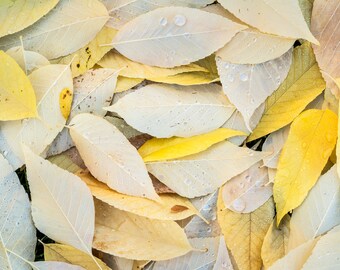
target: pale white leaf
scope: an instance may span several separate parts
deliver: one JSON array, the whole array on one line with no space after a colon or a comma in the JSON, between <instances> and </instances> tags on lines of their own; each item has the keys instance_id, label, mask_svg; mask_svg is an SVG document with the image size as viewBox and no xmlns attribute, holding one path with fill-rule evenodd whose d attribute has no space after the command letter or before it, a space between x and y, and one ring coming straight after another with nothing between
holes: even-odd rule
<instances>
[{"instance_id":1,"label":"pale white leaf","mask_svg":"<svg viewBox=\"0 0 340 270\"><path fill-rule=\"evenodd\" d=\"M16 169L23 165L23 161L24 159L21 147L21 143L28 145L36 154L41 154L45 149L54 139L63 128L66 122L66 120L62 114L60 108L60 93L65 89L69 89L72 93L73 87L73 83L71 73L69 66L63 65L47 65L36 70L29 75L29 78L35 91L37 99L37 105L39 116L39 118L24 119L23 121L14 121L4 122L1 128L1 132L9 147L6 151L13 152L16 158L11 165Z\"/></svg>"},{"instance_id":2,"label":"pale white leaf","mask_svg":"<svg viewBox=\"0 0 340 270\"><path fill-rule=\"evenodd\" d=\"M16 47L14 47L6 51L6 53L14 59L24 71L28 74L35 70L39 68L50 64L48 60L42 55L38 53L37 52L24 50L24 48L20 46Z\"/></svg>"},{"instance_id":3,"label":"pale white leaf","mask_svg":"<svg viewBox=\"0 0 340 270\"><path fill-rule=\"evenodd\" d=\"M91 255L91 250L94 231L94 205L91 193L85 183L78 177L64 170L35 154L27 147L23 146L25 157L27 172L27 176L30 188L32 200L32 214L35 225L40 231L52 239L58 242L70 245Z\"/></svg>"},{"instance_id":4,"label":"pale white leaf","mask_svg":"<svg viewBox=\"0 0 340 270\"><path fill-rule=\"evenodd\" d=\"M233 177L241 173L260 160L268 154L264 152L257 152L246 148L238 147L229 142L225 141L211 147L206 151L179 159L164 161L151 162L147 163L148 170L161 181L177 193L182 196L190 198L201 196L214 192L218 188Z\"/></svg>"},{"instance_id":5,"label":"pale white leaf","mask_svg":"<svg viewBox=\"0 0 340 270\"><path fill-rule=\"evenodd\" d=\"M292 61L292 50L290 50L278 58L264 63L251 65L232 64L217 57L217 66L223 88L223 90L230 100L241 113L249 130L256 125L250 122L251 118L255 111L279 86L283 82L287 75Z\"/></svg>"},{"instance_id":6,"label":"pale white leaf","mask_svg":"<svg viewBox=\"0 0 340 270\"><path fill-rule=\"evenodd\" d=\"M272 195L272 187L265 185L269 182L267 168L262 167L262 161L258 162L242 173L234 177L225 184L222 189L222 198L224 203L226 207L235 212L244 213L248 213L252 212L265 203Z\"/></svg>"},{"instance_id":7,"label":"pale white leaf","mask_svg":"<svg viewBox=\"0 0 340 270\"><path fill-rule=\"evenodd\" d=\"M221 233L219 225L217 221L217 217L216 212L217 208L216 206L218 193L216 190L214 193L204 196L206 197L195 198L191 200L192 204L198 209L200 213L210 224L206 223L203 219L198 216L194 216L184 227L185 232L188 238L202 238L215 237L220 235Z\"/></svg>"},{"instance_id":8,"label":"pale white leaf","mask_svg":"<svg viewBox=\"0 0 340 270\"><path fill-rule=\"evenodd\" d=\"M292 250L286 255L280 259L278 260L272 265L267 269L270 270L301 270L302 267L311 253L318 240L319 239L313 239L303 244Z\"/></svg>"},{"instance_id":9,"label":"pale white leaf","mask_svg":"<svg viewBox=\"0 0 340 270\"><path fill-rule=\"evenodd\" d=\"M130 195L149 198L155 200L160 200L154 189L152 183L142 159L135 148L131 145L124 135L113 125L107 121L97 116L89 114L78 114L72 120L70 124L70 134L77 148L87 167L95 178L105 183L110 187L119 192Z\"/></svg>"},{"instance_id":10,"label":"pale white leaf","mask_svg":"<svg viewBox=\"0 0 340 270\"><path fill-rule=\"evenodd\" d=\"M281 151L287 139L290 127L286 125L286 127L279 129L279 130L272 133L267 137L262 147L262 150L267 152L271 152L271 154L263 159L263 162L265 166L272 169L276 169Z\"/></svg>"},{"instance_id":11,"label":"pale white leaf","mask_svg":"<svg viewBox=\"0 0 340 270\"><path fill-rule=\"evenodd\" d=\"M320 177L318 181L309 193L307 197L300 207L294 210L290 223L291 230L288 245L288 249L290 250L307 241L325 233L335 226L340 224L340 180L337 173L335 164L329 171Z\"/></svg>"},{"instance_id":12,"label":"pale white leaf","mask_svg":"<svg viewBox=\"0 0 340 270\"><path fill-rule=\"evenodd\" d=\"M31 207L28 196L19 181L19 179L13 169L5 158L0 153L0 199L1 197L0 207L0 269L7 269L14 270L18 269L23 270L29 270L30 268L25 262L18 257L19 256L27 260L33 260L35 255L36 235L36 231L31 216Z\"/></svg>"},{"instance_id":13,"label":"pale white leaf","mask_svg":"<svg viewBox=\"0 0 340 270\"><path fill-rule=\"evenodd\" d=\"M226 128L243 131L245 134L249 135L250 133L246 125L242 115L238 110L235 110L231 117L223 124L222 128ZM233 143L237 145L241 145L244 141L246 137L247 136L238 136L228 139L228 140Z\"/></svg>"},{"instance_id":14,"label":"pale white leaf","mask_svg":"<svg viewBox=\"0 0 340 270\"><path fill-rule=\"evenodd\" d=\"M233 22L224 17L200 10L191 8L179 7L167 7L157 9L136 18L124 25L118 32L113 41L114 46L120 53L134 61L152 66L171 67L188 64L208 56L225 45L236 33L248 27Z\"/></svg>"},{"instance_id":15,"label":"pale white leaf","mask_svg":"<svg viewBox=\"0 0 340 270\"><path fill-rule=\"evenodd\" d=\"M216 84L192 86L178 86L172 85L150 84L124 96L111 106L105 109L118 113L129 125L142 132L161 138L174 136L187 137L209 132L223 125L232 114L235 108L224 95L220 86Z\"/></svg>"},{"instance_id":16,"label":"pale white leaf","mask_svg":"<svg viewBox=\"0 0 340 270\"><path fill-rule=\"evenodd\" d=\"M104 5L97 0L61 0L57 6L43 18L31 26L21 31L11 35L6 36L0 39L0 49L6 50L12 47L20 45L20 38L21 36L26 49L40 53L49 59L55 58L69 54L84 46L92 40L104 25L108 18L108 13Z\"/></svg>"},{"instance_id":17,"label":"pale white leaf","mask_svg":"<svg viewBox=\"0 0 340 270\"><path fill-rule=\"evenodd\" d=\"M39 261L37 262L33 262L31 263L33 267L34 270L85 270L83 267L62 262L46 261Z\"/></svg>"},{"instance_id":18,"label":"pale white leaf","mask_svg":"<svg viewBox=\"0 0 340 270\"><path fill-rule=\"evenodd\" d=\"M215 0L102 0L102 1L109 11L110 19L107 23L108 26L118 29L120 28L129 21L138 16L148 12L155 9L162 7L173 6L180 6L198 8L211 4Z\"/></svg>"},{"instance_id":19,"label":"pale white leaf","mask_svg":"<svg viewBox=\"0 0 340 270\"><path fill-rule=\"evenodd\" d=\"M340 226L337 226L326 234L327 235L322 236L315 246L310 256L307 260L305 264L303 265L302 270L317 270L321 269L326 270L332 270L339 269L340 253L340 244L339 246L340 238Z\"/></svg>"},{"instance_id":20,"label":"pale white leaf","mask_svg":"<svg viewBox=\"0 0 340 270\"><path fill-rule=\"evenodd\" d=\"M268 0L218 0L226 9L234 14L239 19L263 32L294 39L303 38L317 44L318 42L310 31L301 11L297 0L276 1Z\"/></svg>"},{"instance_id":21,"label":"pale white leaf","mask_svg":"<svg viewBox=\"0 0 340 270\"><path fill-rule=\"evenodd\" d=\"M195 250L192 251L183 256L179 257L169 260L156 262L154 265L153 270L166 270L170 269L183 270L192 270L201 269L212 270L214 266L220 251L223 252L221 249L221 244L225 246L224 238L219 236L212 238L195 238L189 239L190 243ZM219 255L223 257L223 254ZM223 269L222 267L218 269ZM221 243L221 239L223 240Z\"/></svg>"},{"instance_id":22,"label":"pale white leaf","mask_svg":"<svg viewBox=\"0 0 340 270\"><path fill-rule=\"evenodd\" d=\"M103 117L107 112L102 108L110 105L112 100L115 87L117 80L118 72L112 69L96 69L87 71L86 73L74 79L73 101L69 118L68 119L68 123L76 115L80 113L91 113ZM67 128L64 128L58 135L48 149L47 156L55 155L65 151L74 145Z\"/></svg>"}]
</instances>

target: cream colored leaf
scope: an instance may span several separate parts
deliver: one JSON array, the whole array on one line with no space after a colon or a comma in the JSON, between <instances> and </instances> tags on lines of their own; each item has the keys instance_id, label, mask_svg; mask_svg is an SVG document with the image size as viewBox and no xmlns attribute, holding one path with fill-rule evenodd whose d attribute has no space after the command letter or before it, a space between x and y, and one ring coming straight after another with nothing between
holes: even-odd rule
<instances>
[{"instance_id":1,"label":"cream colored leaf","mask_svg":"<svg viewBox=\"0 0 340 270\"><path fill-rule=\"evenodd\" d=\"M252 28L242 30L242 31L236 34L234 38L221 49L217 51L216 55L224 61L237 64L259 64L274 59L281 57L285 53L293 46L295 40L265 33L264 33Z\"/></svg>"},{"instance_id":2,"label":"cream colored leaf","mask_svg":"<svg viewBox=\"0 0 340 270\"><path fill-rule=\"evenodd\" d=\"M323 73L323 76L329 89L339 98L340 92L332 78L340 78L340 62L337 60L340 59L339 41L340 29L339 25L340 15L340 4L338 0L314 0L311 23L311 31L320 42L320 46L313 46L313 48L316 58L321 70L328 74Z\"/></svg>"},{"instance_id":3,"label":"cream colored leaf","mask_svg":"<svg viewBox=\"0 0 340 270\"><path fill-rule=\"evenodd\" d=\"M279 130L272 133L267 137L262 147L262 150L267 152L271 152L272 154L268 156L263 159L263 162L265 166L272 169L276 169L281 151L287 139L289 131L289 126L280 129Z\"/></svg>"},{"instance_id":4,"label":"cream colored leaf","mask_svg":"<svg viewBox=\"0 0 340 270\"><path fill-rule=\"evenodd\" d=\"M144 197L155 200L160 200L155 191L142 159L135 148L130 144L126 138L116 127L105 120L97 116L89 114L78 114L72 120L70 124L70 134L77 148L87 167L94 176L100 181L107 184L110 187L122 193L135 196Z\"/></svg>"},{"instance_id":5,"label":"cream colored leaf","mask_svg":"<svg viewBox=\"0 0 340 270\"><path fill-rule=\"evenodd\" d=\"M58 244L44 244L44 256L45 260L50 261L54 261L70 263L74 265L80 266L87 270L98 270L98 266L94 262L92 258L87 254L81 251L70 246ZM97 262L103 270L111 270L104 262L102 262L99 258L95 258Z\"/></svg>"},{"instance_id":6,"label":"cream colored leaf","mask_svg":"<svg viewBox=\"0 0 340 270\"><path fill-rule=\"evenodd\" d=\"M117 83L115 91L115 93L123 92L129 90L134 87L143 82L144 80L145 79L134 78L130 78L122 76L118 76Z\"/></svg>"},{"instance_id":7,"label":"cream colored leaf","mask_svg":"<svg viewBox=\"0 0 340 270\"><path fill-rule=\"evenodd\" d=\"M274 214L274 204L272 198L270 199L253 213L245 214L235 213L229 209L225 209L220 191L217 206L217 217L228 248L235 260L238 270L250 270L261 269L262 264L261 255L261 248L264 237L273 220Z\"/></svg>"},{"instance_id":8,"label":"cream colored leaf","mask_svg":"<svg viewBox=\"0 0 340 270\"><path fill-rule=\"evenodd\" d=\"M13 169L5 158L0 153L0 195L1 199L0 206L0 268L5 269L14 270L18 269L23 270L28 270L30 269L26 263L17 256L20 256L27 260L33 260L35 255L36 235L36 231L31 216L31 207L29 199L24 189L21 185L19 179Z\"/></svg>"},{"instance_id":9,"label":"cream colored leaf","mask_svg":"<svg viewBox=\"0 0 340 270\"><path fill-rule=\"evenodd\" d=\"M91 191L92 195L98 199L118 209L133 213L134 214L152 219L167 220L180 220L199 213L188 199L180 197L176 194L160 194L160 196L162 203L158 203L148 199L121 194L111 189L106 185L98 181L88 173L80 171L76 174L84 181Z\"/></svg>"},{"instance_id":10,"label":"cream colored leaf","mask_svg":"<svg viewBox=\"0 0 340 270\"><path fill-rule=\"evenodd\" d=\"M257 28L263 32L294 39L303 38L317 44L318 42L310 31L301 11L297 0L276 1L264 0L245 0L241 1L235 0L219 0L220 3L237 17L248 24Z\"/></svg>"},{"instance_id":11,"label":"cream colored leaf","mask_svg":"<svg viewBox=\"0 0 340 270\"><path fill-rule=\"evenodd\" d=\"M180 73L187 72L199 71L208 72L206 69L196 64L190 64L183 66L171 68L165 68L150 66L131 61L131 60L125 57L116 51L112 50L103 57L98 63L101 67L108 68L117 69L121 69L119 75L125 77L132 78L149 79L155 77L165 77L175 75Z\"/></svg>"},{"instance_id":12,"label":"cream colored leaf","mask_svg":"<svg viewBox=\"0 0 340 270\"><path fill-rule=\"evenodd\" d=\"M31 265L32 265L34 270L85 270L85 268L67 263L61 262L43 261L40 261L36 262L32 262Z\"/></svg>"},{"instance_id":13,"label":"cream colored leaf","mask_svg":"<svg viewBox=\"0 0 340 270\"><path fill-rule=\"evenodd\" d=\"M39 68L50 64L48 60L42 55L36 52L24 50L24 48L19 46L20 47L14 47L6 51L6 55L7 54L13 58L25 72L27 74L28 74L35 70Z\"/></svg>"},{"instance_id":14,"label":"cream colored leaf","mask_svg":"<svg viewBox=\"0 0 340 270\"><path fill-rule=\"evenodd\" d=\"M246 148L238 147L229 142L225 141L217 144L211 147L207 150L203 152L178 159L167 161L151 162L147 163L147 167L148 171L173 190L180 195L186 197L191 198L205 195L213 192L227 181L244 171L267 155L269 153L256 152Z\"/></svg>"},{"instance_id":15,"label":"cream colored leaf","mask_svg":"<svg viewBox=\"0 0 340 270\"><path fill-rule=\"evenodd\" d=\"M288 248L291 250L303 243L325 233L334 227L340 224L340 180L337 173L335 164L328 172L321 176L300 207L294 210L290 223L291 231Z\"/></svg>"},{"instance_id":16,"label":"cream colored leaf","mask_svg":"<svg viewBox=\"0 0 340 270\"><path fill-rule=\"evenodd\" d=\"M245 171L229 180L222 188L222 195L223 201L226 207L235 212L244 213L248 213L252 212L258 208L266 202L272 195L272 186L268 185L268 172L266 168L262 167L262 162L260 161L255 164Z\"/></svg>"},{"instance_id":17,"label":"cream colored leaf","mask_svg":"<svg viewBox=\"0 0 340 270\"><path fill-rule=\"evenodd\" d=\"M55 8L39 21L31 26L15 34L9 35L0 39L0 49L6 50L12 47L20 45L20 38L21 36L26 49L40 53L49 59L55 58L72 53L85 45L94 38L97 33L104 25L108 18L108 14L106 8L97 0L60 0L60 3Z\"/></svg>"},{"instance_id":18,"label":"cream colored leaf","mask_svg":"<svg viewBox=\"0 0 340 270\"><path fill-rule=\"evenodd\" d=\"M93 245L94 248L113 255L130 259L143 260L165 260L180 256L185 254L192 250L184 232L176 222L172 221L167 221L153 220L135 215L134 214L119 210L95 199L96 209L96 222L95 235Z\"/></svg>"},{"instance_id":19,"label":"cream colored leaf","mask_svg":"<svg viewBox=\"0 0 340 270\"><path fill-rule=\"evenodd\" d=\"M196 9L181 7L166 7L157 9L136 18L124 25L113 40L113 44L118 51L125 56L134 61L153 66L166 67L171 67L185 65L208 56L225 45L236 33L248 27L233 22L218 15Z\"/></svg>"},{"instance_id":20,"label":"cream colored leaf","mask_svg":"<svg viewBox=\"0 0 340 270\"><path fill-rule=\"evenodd\" d=\"M318 240L319 239L313 239L299 246L291 251L286 255L282 258L278 260L272 265L270 266L268 270L301 270L302 267L311 253Z\"/></svg>"},{"instance_id":21,"label":"cream colored leaf","mask_svg":"<svg viewBox=\"0 0 340 270\"><path fill-rule=\"evenodd\" d=\"M206 223L203 219L198 216L194 216L184 227L185 232L188 238L206 238L215 237L221 235L220 227L217 221L216 207L217 199L218 192L216 190L214 193L207 195L203 197L197 198L191 200L192 204L198 209L199 209L200 213L209 223Z\"/></svg>"},{"instance_id":22,"label":"cream colored leaf","mask_svg":"<svg viewBox=\"0 0 340 270\"><path fill-rule=\"evenodd\" d=\"M32 214L35 225L40 231L52 239L58 242L70 245L91 255L91 251L94 229L94 206L91 193L85 184L76 176L54 165L35 154L28 148L28 147L23 146L25 157L28 178L32 200Z\"/></svg>"},{"instance_id":23,"label":"cream colored leaf","mask_svg":"<svg viewBox=\"0 0 340 270\"><path fill-rule=\"evenodd\" d=\"M292 52L291 50L278 58L264 63L252 65L246 65L232 64L217 57L217 65L224 93L226 94L229 99L241 113L249 130L251 130L258 123L251 123L251 118L255 111L279 86L286 79L292 60Z\"/></svg>"},{"instance_id":24,"label":"cream colored leaf","mask_svg":"<svg viewBox=\"0 0 340 270\"><path fill-rule=\"evenodd\" d=\"M218 256L223 260L221 257L224 256L224 262L219 264L222 266L223 263L227 266L231 265L230 261L223 237L217 237L211 238L194 238L188 240L195 250L190 252L185 255L169 260L156 262L153 267L153 270L162 270L169 269L184 270L207 269L213 269ZM225 252L227 254L220 254ZM222 270L223 268L217 268Z\"/></svg>"},{"instance_id":25,"label":"cream colored leaf","mask_svg":"<svg viewBox=\"0 0 340 270\"><path fill-rule=\"evenodd\" d=\"M60 109L59 99L60 93L65 89L69 89L72 93L73 86L70 69L68 66L62 65L47 65L36 70L29 75L29 78L35 90L37 98L37 107L40 118L26 119L21 122L5 122L1 127L1 132L9 147L8 152L12 152L16 157L16 161L11 165L16 169L23 165L24 158L21 146L21 142L27 145L37 154L41 154L63 128L67 120L63 116Z\"/></svg>"},{"instance_id":26,"label":"cream colored leaf","mask_svg":"<svg viewBox=\"0 0 340 270\"><path fill-rule=\"evenodd\" d=\"M209 132L221 126L231 115L235 109L234 107L223 94L220 86L213 84L202 86L175 86L156 84L151 84L130 93L120 99L113 105L105 109L109 111L118 113L131 126L140 131L159 138L165 138L174 136L187 137Z\"/></svg>"},{"instance_id":27,"label":"cream colored leaf","mask_svg":"<svg viewBox=\"0 0 340 270\"><path fill-rule=\"evenodd\" d=\"M222 128L228 128L242 131L243 132L247 135L250 133L244 121L242 114L237 110L235 110L231 117L223 124ZM231 138L230 137L229 141L237 145L241 145L244 141L246 137L244 136L239 136Z\"/></svg>"},{"instance_id":28,"label":"cream colored leaf","mask_svg":"<svg viewBox=\"0 0 340 270\"><path fill-rule=\"evenodd\" d=\"M110 26L118 29L120 28L129 21L140 15L161 7L174 6L180 6L198 8L211 4L215 0L150 0L102 0L102 1L109 11L110 19L106 24Z\"/></svg>"},{"instance_id":29,"label":"cream colored leaf","mask_svg":"<svg viewBox=\"0 0 340 270\"><path fill-rule=\"evenodd\" d=\"M0 93L1 97L0 102L0 121L16 120L31 117L37 117L36 101L36 97L31 83L23 71L13 58L8 55L2 51L0 51Z\"/></svg>"},{"instance_id":30,"label":"cream colored leaf","mask_svg":"<svg viewBox=\"0 0 340 270\"><path fill-rule=\"evenodd\" d=\"M91 113L103 117L107 112L101 108L110 105L117 80L118 72L111 69L96 69L94 70L88 71L84 74L78 77L73 80L74 87L72 108L71 109L68 122L76 115L82 113ZM47 156L55 155L65 151L74 145L67 128L64 128L58 135L48 149Z\"/></svg>"},{"instance_id":31,"label":"cream colored leaf","mask_svg":"<svg viewBox=\"0 0 340 270\"><path fill-rule=\"evenodd\" d=\"M339 268L340 252L340 247L339 243L340 239L340 226L337 226L326 234L320 238L320 239L316 244L310 256L305 263L301 269L304 270L315 270L319 269L332 270Z\"/></svg>"},{"instance_id":32,"label":"cream colored leaf","mask_svg":"<svg viewBox=\"0 0 340 270\"><path fill-rule=\"evenodd\" d=\"M254 140L268 134L281 128L292 122L305 108L308 104L321 94L325 87L325 83L322 77L317 64L310 44L307 42L297 47L293 51L293 61L287 77L283 83L279 87L265 102L265 110L260 122L247 140ZM286 105L290 103L290 107Z\"/></svg>"},{"instance_id":33,"label":"cream colored leaf","mask_svg":"<svg viewBox=\"0 0 340 270\"><path fill-rule=\"evenodd\" d=\"M7 35L12 34L21 30L31 25L37 21L42 17L48 13L60 0L48 0L44 1L32 0L28 1L24 0L18 0L16 1L5 1L1 3L0 10L0 37Z\"/></svg>"},{"instance_id":34,"label":"cream colored leaf","mask_svg":"<svg viewBox=\"0 0 340 270\"><path fill-rule=\"evenodd\" d=\"M66 64L71 65L72 76L76 77L83 74L88 70L92 68L105 54L113 48L110 46L99 46L102 44L109 43L117 33L117 30L104 26L90 42L82 48L66 56L54 59L50 62L61 64Z\"/></svg>"},{"instance_id":35,"label":"cream colored leaf","mask_svg":"<svg viewBox=\"0 0 340 270\"><path fill-rule=\"evenodd\" d=\"M288 242L290 231L289 225L290 217L286 216L282 221L279 227L276 226L276 220L273 221L268 230L264 238L261 251L261 255L265 269L267 269L274 263L279 259L285 256L288 252Z\"/></svg>"}]
</instances>

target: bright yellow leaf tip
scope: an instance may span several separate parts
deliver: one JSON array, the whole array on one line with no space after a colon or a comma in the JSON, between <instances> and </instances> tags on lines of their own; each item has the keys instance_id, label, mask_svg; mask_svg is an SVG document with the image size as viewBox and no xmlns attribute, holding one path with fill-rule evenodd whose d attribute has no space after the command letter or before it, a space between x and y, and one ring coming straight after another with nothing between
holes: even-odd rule
<instances>
[{"instance_id":1,"label":"bright yellow leaf tip","mask_svg":"<svg viewBox=\"0 0 340 270\"><path fill-rule=\"evenodd\" d=\"M179 158L201 152L207 149L213 145L234 136L246 136L245 132L224 128L220 128L208 133L191 137L185 138L175 137L164 139L153 138L142 145L138 151L143 158L143 160L146 162L168 160Z\"/></svg>"},{"instance_id":2,"label":"bright yellow leaf tip","mask_svg":"<svg viewBox=\"0 0 340 270\"><path fill-rule=\"evenodd\" d=\"M276 204L277 214L277 225L281 220L287 213L300 205L306 197L310 189L314 186L330 156L335 145L337 137L337 117L331 110L307 110L294 120L291 126L287 140L283 148L279 161L273 189L274 199Z\"/></svg>"},{"instance_id":3,"label":"bright yellow leaf tip","mask_svg":"<svg viewBox=\"0 0 340 270\"><path fill-rule=\"evenodd\" d=\"M69 115L70 114L73 97L73 95L72 91L68 88L64 88L60 93L59 100L60 109L62 114L65 119L67 119Z\"/></svg>"},{"instance_id":4,"label":"bright yellow leaf tip","mask_svg":"<svg viewBox=\"0 0 340 270\"><path fill-rule=\"evenodd\" d=\"M25 118L34 117L38 115L36 107L36 99L35 95L34 90L28 78L20 67L15 61L15 60L8 55L2 51L0 51L0 121L16 120Z\"/></svg>"}]
</instances>

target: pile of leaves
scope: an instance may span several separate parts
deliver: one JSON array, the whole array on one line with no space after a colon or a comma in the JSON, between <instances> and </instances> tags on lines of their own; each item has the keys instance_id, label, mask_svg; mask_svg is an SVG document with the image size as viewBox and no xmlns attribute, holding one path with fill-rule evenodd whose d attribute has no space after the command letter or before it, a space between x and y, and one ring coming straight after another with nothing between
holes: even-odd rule
<instances>
[{"instance_id":1,"label":"pile of leaves","mask_svg":"<svg viewBox=\"0 0 340 270\"><path fill-rule=\"evenodd\" d=\"M234 270L281 269L339 269L340 243L340 144L336 147L338 132L338 101L340 94L340 0L218 0L16 0L0 1L0 269L22 270L31 269L85 269L89 270L184 269Z\"/></svg>"}]
</instances>

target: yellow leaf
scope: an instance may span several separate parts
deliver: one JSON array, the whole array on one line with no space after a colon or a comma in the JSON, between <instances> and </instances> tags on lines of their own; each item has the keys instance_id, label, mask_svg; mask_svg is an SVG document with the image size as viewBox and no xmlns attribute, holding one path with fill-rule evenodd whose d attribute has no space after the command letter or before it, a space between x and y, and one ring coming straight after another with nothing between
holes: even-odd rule
<instances>
[{"instance_id":1,"label":"yellow leaf","mask_svg":"<svg viewBox=\"0 0 340 270\"><path fill-rule=\"evenodd\" d=\"M220 188L220 190L217 205L217 217L228 248L232 254L239 270L260 270L262 265L261 254L261 248L264 238L269 227L273 220L274 214L274 208L273 199L271 198L263 205L253 212L248 214L244 214L236 213L228 209L225 209Z\"/></svg>"},{"instance_id":2,"label":"yellow leaf","mask_svg":"<svg viewBox=\"0 0 340 270\"><path fill-rule=\"evenodd\" d=\"M93 248L115 256L124 257L128 259L143 260L165 260L184 255L192 250L184 231L176 222L167 220L157 220L139 216L115 208L96 199L95 198L96 214L96 218L95 235L93 243Z\"/></svg>"},{"instance_id":3,"label":"yellow leaf","mask_svg":"<svg viewBox=\"0 0 340 270\"><path fill-rule=\"evenodd\" d=\"M211 146L215 144L231 137L237 136L246 135L244 132L225 128L221 128L205 134L204 134L186 138L179 137L175 137L163 139L154 138L148 141L139 148L138 152L143 158L145 162L157 161L174 159L198 153L203 151L207 149Z\"/></svg>"},{"instance_id":4,"label":"yellow leaf","mask_svg":"<svg viewBox=\"0 0 340 270\"><path fill-rule=\"evenodd\" d=\"M150 80L156 82L172 84L185 85L191 85L208 84L214 82L219 81L219 78L217 74L213 74L200 71L202 72L187 72L165 77L147 78Z\"/></svg>"},{"instance_id":5,"label":"yellow leaf","mask_svg":"<svg viewBox=\"0 0 340 270\"><path fill-rule=\"evenodd\" d=\"M114 29L109 27L104 26L102 29L92 41L84 47L73 53L69 55L55 59L51 61L52 63L67 64L71 64L72 77L76 77L83 74L88 70L94 66L106 53L112 49L112 46L100 46L101 44L105 44L110 43L118 31Z\"/></svg>"},{"instance_id":6,"label":"yellow leaf","mask_svg":"<svg viewBox=\"0 0 340 270\"><path fill-rule=\"evenodd\" d=\"M126 91L141 83L145 79L135 78L131 78L120 76L118 76L115 92L116 93L117 93L121 92Z\"/></svg>"},{"instance_id":7,"label":"yellow leaf","mask_svg":"<svg viewBox=\"0 0 340 270\"><path fill-rule=\"evenodd\" d=\"M12 58L2 51L0 51L0 121L16 120L24 118L33 117L37 116L36 99L35 95L34 90L28 78L18 64Z\"/></svg>"},{"instance_id":8,"label":"yellow leaf","mask_svg":"<svg viewBox=\"0 0 340 270\"><path fill-rule=\"evenodd\" d=\"M59 98L59 103L61 112L64 118L67 119L69 115L70 114L73 97L73 95L72 91L68 88L64 88L60 93Z\"/></svg>"},{"instance_id":9,"label":"yellow leaf","mask_svg":"<svg viewBox=\"0 0 340 270\"><path fill-rule=\"evenodd\" d=\"M322 111L313 109L305 111L298 117L294 121L291 126L289 134L280 156L274 184L273 191L277 212L277 223L279 224L284 215L300 205L306 197L309 191L315 184L330 156L335 145L337 136L337 116L329 110Z\"/></svg>"},{"instance_id":10,"label":"yellow leaf","mask_svg":"<svg viewBox=\"0 0 340 270\"><path fill-rule=\"evenodd\" d=\"M101 270L110 270L110 268L103 262L99 259L95 258L98 264L95 263L90 255L83 252L79 250L67 245L57 244L44 244L44 257L46 261L51 261L66 262L74 265L78 265L82 267L87 270L98 270L98 265L103 269Z\"/></svg>"},{"instance_id":11,"label":"yellow leaf","mask_svg":"<svg viewBox=\"0 0 340 270\"><path fill-rule=\"evenodd\" d=\"M83 171L79 171L77 174L87 185L91 191L92 195L98 199L116 208L141 216L147 217L151 219L168 220L180 220L199 213L188 199L181 197L176 194L160 194L160 196L162 203L158 203L154 201L144 198L126 195L119 193L97 180L91 175ZM173 211L181 207L181 211Z\"/></svg>"},{"instance_id":12,"label":"yellow leaf","mask_svg":"<svg viewBox=\"0 0 340 270\"><path fill-rule=\"evenodd\" d=\"M261 251L261 255L265 269L269 268L274 262L283 257L288 253L288 239L290 231L289 228L290 217L286 216L281 223L277 228L275 220L271 224L264 238L264 239Z\"/></svg>"},{"instance_id":13,"label":"yellow leaf","mask_svg":"<svg viewBox=\"0 0 340 270\"><path fill-rule=\"evenodd\" d=\"M135 62L127 58L120 54L116 51L112 50L112 51L105 55L97 64L105 68L122 69L120 72L120 75L125 77L147 79L155 77L163 77L170 76L185 72L202 71L208 72L206 69L196 64L190 64L172 68L165 68L150 66Z\"/></svg>"},{"instance_id":14,"label":"yellow leaf","mask_svg":"<svg viewBox=\"0 0 340 270\"><path fill-rule=\"evenodd\" d=\"M293 61L290 70L286 79L272 95L266 100L264 113L259 123L250 136L248 141L254 140L268 134L281 128L288 124L303 111L303 109L321 93L325 88L325 83L320 72L313 53L310 43L307 42L293 50Z\"/></svg>"}]
</instances>

